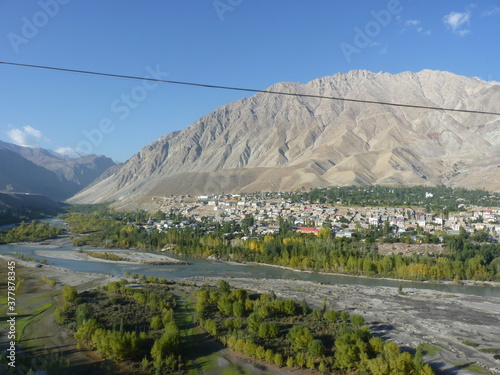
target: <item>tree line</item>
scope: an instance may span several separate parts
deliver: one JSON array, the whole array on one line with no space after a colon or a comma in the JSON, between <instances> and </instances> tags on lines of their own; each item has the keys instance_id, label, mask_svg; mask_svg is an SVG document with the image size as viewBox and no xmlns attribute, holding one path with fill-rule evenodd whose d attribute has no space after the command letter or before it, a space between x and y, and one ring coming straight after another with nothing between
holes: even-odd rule
<instances>
[{"instance_id":1,"label":"tree line","mask_svg":"<svg viewBox=\"0 0 500 375\"><path fill-rule=\"evenodd\" d=\"M496 207L500 199L500 193L477 189L471 190L463 188L454 188L442 186L422 186L400 187L376 186L356 186L316 188L305 191L297 191L281 193L281 196L294 202L308 201L322 203L332 203L341 202L348 205L369 206L414 206L427 207L427 212L433 211L438 212L448 212L460 210L462 205L471 206Z\"/></svg>"}]
</instances>

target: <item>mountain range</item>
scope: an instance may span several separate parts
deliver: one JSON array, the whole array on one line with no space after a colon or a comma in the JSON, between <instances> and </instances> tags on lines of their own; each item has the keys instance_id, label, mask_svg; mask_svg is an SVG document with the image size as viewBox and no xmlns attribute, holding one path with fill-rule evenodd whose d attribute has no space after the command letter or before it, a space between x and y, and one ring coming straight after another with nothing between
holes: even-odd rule
<instances>
[{"instance_id":1,"label":"mountain range","mask_svg":"<svg viewBox=\"0 0 500 375\"><path fill-rule=\"evenodd\" d=\"M384 105L293 95L298 94L408 104L422 106L500 112L500 84L439 71L403 72L396 75L358 70L316 79L307 83L281 82L270 87L268 91L284 92L291 95L261 93L221 106L181 131L169 133L146 146L124 164L109 171L88 187L69 200L75 203L94 203L116 200L117 205L130 206L157 196L173 194L188 194L236 192L278 191L327 186L364 185L439 185L500 190L500 116Z\"/></svg>"},{"instance_id":2,"label":"mountain range","mask_svg":"<svg viewBox=\"0 0 500 375\"><path fill-rule=\"evenodd\" d=\"M57 201L61 201L70 197L88 185L106 170L116 164L111 159L104 156L88 155L71 159L42 148L31 148L0 141L0 191L40 194Z\"/></svg>"}]
</instances>

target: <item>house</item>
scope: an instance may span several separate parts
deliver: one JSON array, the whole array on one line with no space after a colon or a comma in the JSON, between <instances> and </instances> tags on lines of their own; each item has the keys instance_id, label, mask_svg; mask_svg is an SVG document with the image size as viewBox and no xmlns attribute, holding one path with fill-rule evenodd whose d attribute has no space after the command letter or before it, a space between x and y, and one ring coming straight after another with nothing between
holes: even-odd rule
<instances>
[{"instance_id":1,"label":"house","mask_svg":"<svg viewBox=\"0 0 500 375\"><path fill-rule=\"evenodd\" d=\"M342 231L340 232L335 232L335 237L338 238L344 237L349 238L353 237L353 233L349 231Z\"/></svg>"},{"instance_id":2,"label":"house","mask_svg":"<svg viewBox=\"0 0 500 375\"><path fill-rule=\"evenodd\" d=\"M306 234L313 234L318 235L319 229L312 227L301 227L297 229L298 234L299 233Z\"/></svg>"}]
</instances>

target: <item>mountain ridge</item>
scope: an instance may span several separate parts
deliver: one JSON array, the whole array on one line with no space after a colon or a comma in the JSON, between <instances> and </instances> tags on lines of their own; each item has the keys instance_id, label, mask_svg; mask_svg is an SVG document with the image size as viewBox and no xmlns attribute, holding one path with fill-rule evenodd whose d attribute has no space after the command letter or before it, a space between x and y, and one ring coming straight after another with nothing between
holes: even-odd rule
<instances>
[{"instance_id":1,"label":"mountain ridge","mask_svg":"<svg viewBox=\"0 0 500 375\"><path fill-rule=\"evenodd\" d=\"M63 200L70 197L99 177L103 172L115 164L111 159L104 156L92 155L87 155L71 159L66 158L46 149L21 146L6 142L0 141L0 159L2 166L0 173L0 190L32 193L45 195L54 200Z\"/></svg>"},{"instance_id":2,"label":"mountain ridge","mask_svg":"<svg viewBox=\"0 0 500 375\"><path fill-rule=\"evenodd\" d=\"M279 82L267 90L289 92L290 96L261 93L223 105L194 122L183 130L166 134L142 149L113 174L72 198L72 202L124 201L124 205L148 195L275 190L287 190L320 186L361 184L410 185L471 185L475 174L485 188L500 187L497 171L480 162L486 158L500 166L500 118L496 116L398 107L292 95L304 94L388 102L436 107L478 109L500 112L500 85L446 72L424 70L418 73L406 72L396 74L355 71L317 78L307 83ZM106 191L100 197L98 191Z\"/></svg>"}]
</instances>

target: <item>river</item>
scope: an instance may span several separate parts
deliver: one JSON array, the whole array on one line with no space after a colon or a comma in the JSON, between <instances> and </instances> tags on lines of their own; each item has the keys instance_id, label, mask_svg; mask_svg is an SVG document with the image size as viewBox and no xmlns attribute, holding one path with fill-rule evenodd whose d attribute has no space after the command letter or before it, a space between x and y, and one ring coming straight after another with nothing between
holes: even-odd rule
<instances>
[{"instance_id":1,"label":"river","mask_svg":"<svg viewBox=\"0 0 500 375\"><path fill-rule=\"evenodd\" d=\"M222 277L266 279L287 279L304 280L325 283L352 285L397 287L435 290L450 293L457 293L488 297L500 297L500 288L491 286L458 285L439 283L414 282L374 278L338 275L311 273L295 271L264 265L230 263L183 256L168 253L164 254L191 264L187 265L164 265L154 266L122 264L68 260L41 256L36 254L36 250L53 251L69 250L74 251L80 249L69 244L55 247L32 244L8 244L0 246L0 254L14 254L18 252L24 255L41 261L45 259L47 264L75 271L108 274L119 276L124 276L126 272L171 279L195 277ZM105 249L91 249L87 250L104 250ZM125 253L132 250L123 250Z\"/></svg>"}]
</instances>

